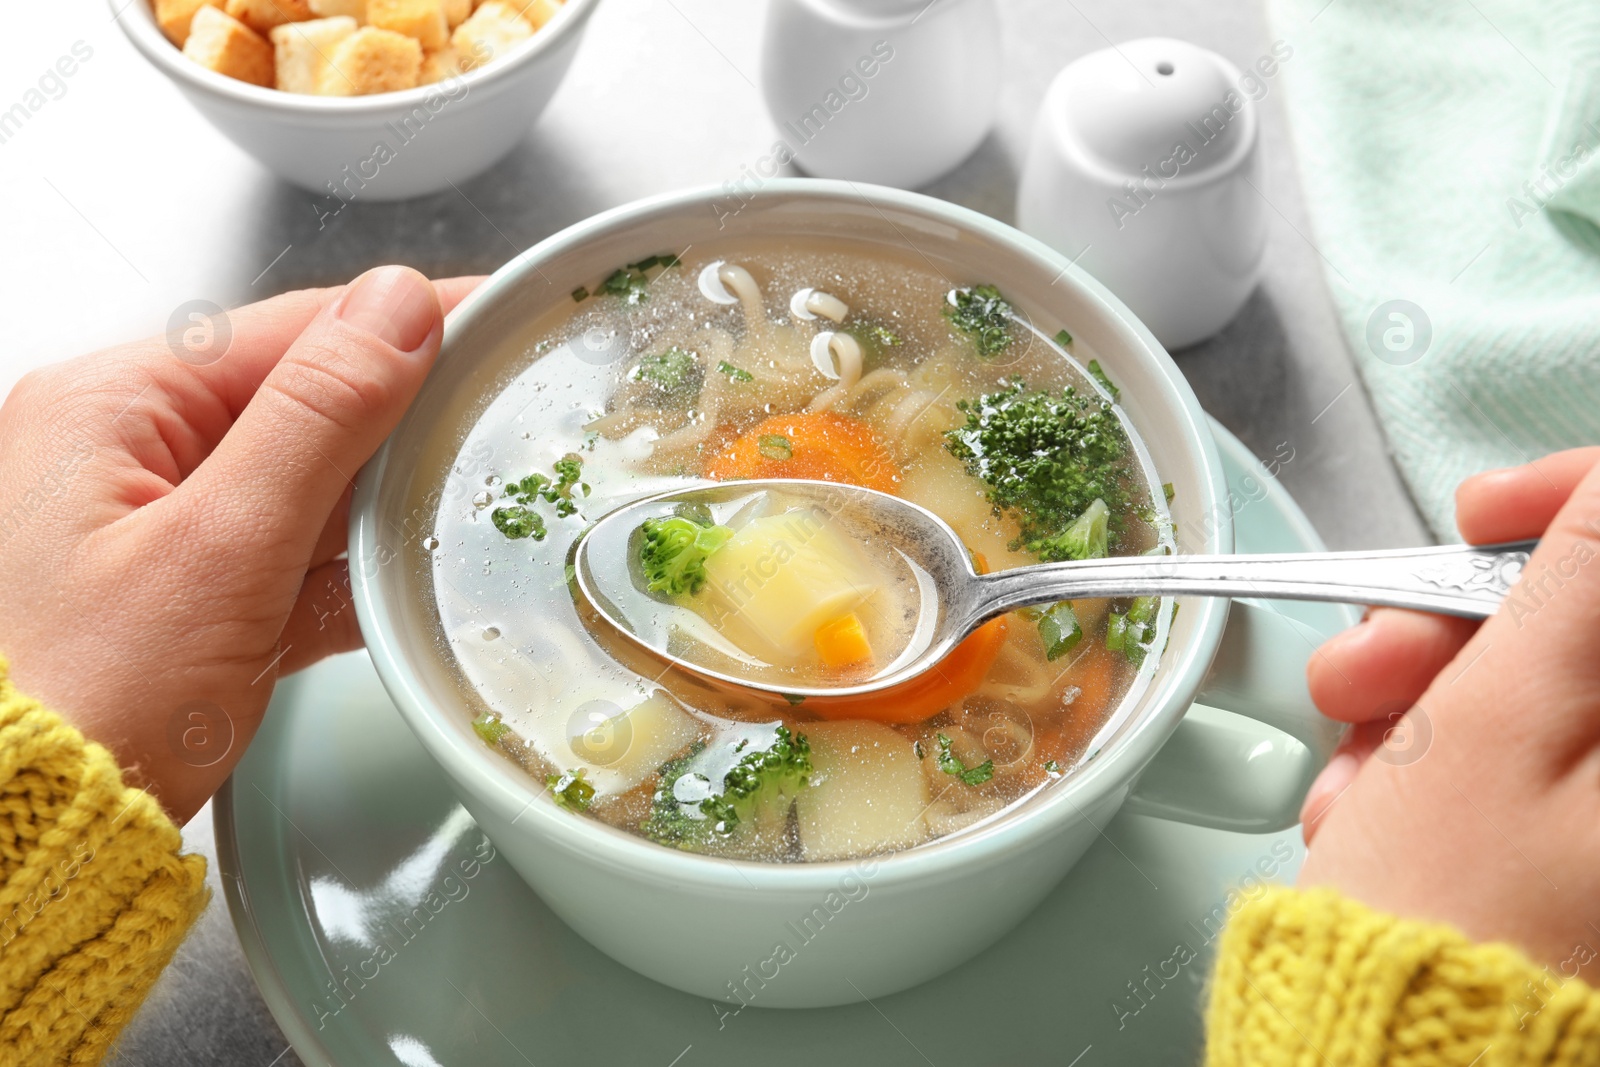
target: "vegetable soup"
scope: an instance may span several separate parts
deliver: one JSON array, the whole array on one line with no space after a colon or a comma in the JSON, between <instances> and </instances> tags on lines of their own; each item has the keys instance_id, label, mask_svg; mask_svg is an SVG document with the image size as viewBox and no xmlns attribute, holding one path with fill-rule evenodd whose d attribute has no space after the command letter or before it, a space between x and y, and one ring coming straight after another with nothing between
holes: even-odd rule
<instances>
[{"instance_id":1,"label":"vegetable soup","mask_svg":"<svg viewBox=\"0 0 1600 1067\"><path fill-rule=\"evenodd\" d=\"M581 289L529 328L525 355L476 413L442 486L428 541L434 604L477 734L547 786L550 803L674 848L768 862L836 860L913 847L977 826L1093 758L1122 705L1144 685L1164 644L1173 605L1157 598L1080 600L1012 613L984 624L929 673L884 691L855 697L798 699L717 684L666 665L610 630L575 590L573 546L591 520L642 495L723 480L797 478L852 483L899 495L938 514L960 535L981 571L1048 561L1172 551L1165 495L1118 404L1116 387L1061 322L1040 329L981 279L946 278L919 256L837 241L740 242L645 258ZM856 673L891 658L904 639L906 580L842 530L769 492L717 512L689 507L637 530L629 563L639 592L658 601L678 640L707 642L735 659L802 672Z\"/></svg>"}]
</instances>

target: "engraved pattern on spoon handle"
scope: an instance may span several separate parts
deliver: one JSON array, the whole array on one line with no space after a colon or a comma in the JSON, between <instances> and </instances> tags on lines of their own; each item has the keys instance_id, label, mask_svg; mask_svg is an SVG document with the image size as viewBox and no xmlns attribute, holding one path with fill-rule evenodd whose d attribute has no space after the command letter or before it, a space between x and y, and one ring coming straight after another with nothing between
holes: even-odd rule
<instances>
[{"instance_id":1,"label":"engraved pattern on spoon handle","mask_svg":"<svg viewBox=\"0 0 1600 1067\"><path fill-rule=\"evenodd\" d=\"M1518 577L1537 541L1487 546L1449 546L1433 548L1313 554L1132 557L1038 565L981 576L968 611L976 621L1018 607L1080 598L1158 594L1195 594L1326 601L1402 607L1481 619L1493 613Z\"/></svg>"}]
</instances>

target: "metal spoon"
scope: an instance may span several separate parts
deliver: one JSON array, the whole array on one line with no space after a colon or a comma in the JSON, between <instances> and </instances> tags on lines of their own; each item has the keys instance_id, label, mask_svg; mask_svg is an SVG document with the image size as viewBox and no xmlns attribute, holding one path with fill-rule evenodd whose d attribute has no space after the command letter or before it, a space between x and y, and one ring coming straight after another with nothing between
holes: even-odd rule
<instances>
[{"instance_id":1,"label":"metal spoon","mask_svg":"<svg viewBox=\"0 0 1600 1067\"><path fill-rule=\"evenodd\" d=\"M1516 579L1537 541L1489 546L1450 546L1399 550L1259 555L1176 555L1119 557L1035 565L979 575L957 533L933 513L904 499L865 488L829 482L775 479L737 482L675 490L635 501L605 515L577 542L575 573L581 592L620 633L659 657L698 674L739 686L798 697L858 695L900 684L930 669L985 621L1014 609L1066 600L1154 594L1263 597L1392 606L1476 618L1492 615ZM646 519L669 516L687 504L727 508L766 492L788 507L809 508L842 526L852 539L894 556L919 580L922 614L906 647L873 677L797 682L792 675L740 669L739 664L700 662L668 651L665 628L656 624L664 605L641 592L633 577L634 533Z\"/></svg>"}]
</instances>

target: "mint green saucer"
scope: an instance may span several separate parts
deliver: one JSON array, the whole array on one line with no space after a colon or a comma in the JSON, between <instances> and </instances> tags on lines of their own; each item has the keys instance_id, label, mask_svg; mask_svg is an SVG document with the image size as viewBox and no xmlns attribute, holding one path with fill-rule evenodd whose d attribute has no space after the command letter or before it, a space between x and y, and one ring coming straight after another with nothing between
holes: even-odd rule
<instances>
[{"instance_id":1,"label":"mint green saucer","mask_svg":"<svg viewBox=\"0 0 1600 1067\"><path fill-rule=\"evenodd\" d=\"M1062 1065L1190 1063L1200 1058L1202 994L1217 930L1230 908L1263 881L1290 879L1304 855L1298 831L1257 836L1202 829L1129 814L1120 815L1039 910L992 949L951 973L902 994L848 1007L790 1011L729 1009L641 978L590 947L551 914L488 844L394 710L364 652L325 661L279 685L264 727L215 803L217 849L228 905L256 979L275 1018L306 1064L525 1065L564 1067L857 1064L956 1067L1025 1063ZM1212 423L1236 507L1237 549L1242 552L1321 550L1321 542L1293 500L1230 433ZM1278 602L1278 610L1326 632L1354 623L1356 610L1336 605ZM961 915L929 915L927 937L963 920Z\"/></svg>"}]
</instances>

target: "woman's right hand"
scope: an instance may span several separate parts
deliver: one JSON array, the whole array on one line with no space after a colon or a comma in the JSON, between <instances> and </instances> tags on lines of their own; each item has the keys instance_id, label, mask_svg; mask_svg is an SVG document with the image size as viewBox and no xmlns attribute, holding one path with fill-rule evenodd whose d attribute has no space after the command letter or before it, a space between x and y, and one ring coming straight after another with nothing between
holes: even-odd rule
<instances>
[{"instance_id":1,"label":"woman's right hand","mask_svg":"<svg viewBox=\"0 0 1600 1067\"><path fill-rule=\"evenodd\" d=\"M1321 710L1353 727L1308 794L1302 814L1310 850L1300 884L1328 884L1374 907L1409 917L1450 922L1478 940L1509 940L1571 976L1579 970L1600 985L1600 911L1600 562L1600 447L1561 452L1524 466L1482 474L1463 483L1457 494L1458 527L1470 543L1543 539L1500 611L1481 625L1469 621L1391 609L1374 609L1362 624L1325 643L1308 666L1310 690Z\"/></svg>"}]
</instances>

